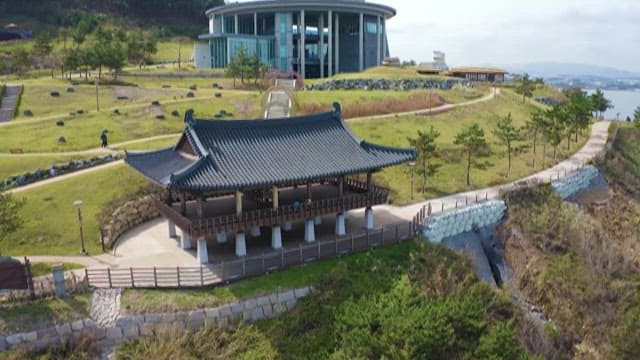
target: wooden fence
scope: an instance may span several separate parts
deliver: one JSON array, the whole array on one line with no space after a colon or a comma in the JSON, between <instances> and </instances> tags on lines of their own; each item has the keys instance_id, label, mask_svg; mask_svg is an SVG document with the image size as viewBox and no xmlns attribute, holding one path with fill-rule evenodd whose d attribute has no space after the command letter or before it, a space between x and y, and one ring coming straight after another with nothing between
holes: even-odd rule
<instances>
[{"instance_id":1,"label":"wooden fence","mask_svg":"<svg viewBox=\"0 0 640 360\"><path fill-rule=\"evenodd\" d=\"M415 231L411 222L385 226L381 228L326 241L322 241L290 247L256 256L197 267L139 267L95 269L85 269L86 280L90 286L102 288L187 288L219 285L228 282L265 274L299 265L365 251L378 247L395 244L413 238Z\"/></svg>"}]
</instances>

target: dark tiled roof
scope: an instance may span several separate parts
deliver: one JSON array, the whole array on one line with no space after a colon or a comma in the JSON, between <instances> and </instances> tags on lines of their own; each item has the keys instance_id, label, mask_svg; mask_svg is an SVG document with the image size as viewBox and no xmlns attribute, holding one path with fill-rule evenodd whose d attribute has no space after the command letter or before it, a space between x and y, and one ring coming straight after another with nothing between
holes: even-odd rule
<instances>
[{"instance_id":1,"label":"dark tiled roof","mask_svg":"<svg viewBox=\"0 0 640 360\"><path fill-rule=\"evenodd\" d=\"M126 162L145 176L155 182L162 185L167 186L170 184L170 178L172 173L176 173L188 168L198 160L193 159L176 152L172 146L161 150L149 152L126 152Z\"/></svg>"},{"instance_id":2,"label":"dark tiled roof","mask_svg":"<svg viewBox=\"0 0 640 360\"><path fill-rule=\"evenodd\" d=\"M143 154L136 154L134 159L130 160L131 154L127 155L127 162L142 173L162 184L168 184L171 188L194 191L220 191L299 183L330 177L368 172L415 159L415 150L392 148L367 143L356 138L345 125L339 114L330 112L310 116L271 120L246 120L230 121L188 120L185 133L199 160L193 161L184 168L178 168L187 162L176 161L181 155L169 155L162 152L149 153L148 158Z\"/></svg>"}]
</instances>

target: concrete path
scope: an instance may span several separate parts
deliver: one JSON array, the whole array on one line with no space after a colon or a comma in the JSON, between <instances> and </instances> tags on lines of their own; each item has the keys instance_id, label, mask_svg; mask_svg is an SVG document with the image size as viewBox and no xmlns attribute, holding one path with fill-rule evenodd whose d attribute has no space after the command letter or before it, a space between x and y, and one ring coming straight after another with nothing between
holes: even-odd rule
<instances>
[{"instance_id":1,"label":"concrete path","mask_svg":"<svg viewBox=\"0 0 640 360\"><path fill-rule=\"evenodd\" d=\"M7 84L6 87L4 97L0 101L0 123L5 123L10 121L13 117L16 104L17 106L18 96L22 87L22 85Z\"/></svg>"},{"instance_id":2,"label":"concrete path","mask_svg":"<svg viewBox=\"0 0 640 360\"><path fill-rule=\"evenodd\" d=\"M270 91L264 115L264 119L288 118L290 115L290 111L292 104L290 97L286 90L294 91L295 87L295 80L283 79L276 79L276 88Z\"/></svg>"}]
</instances>

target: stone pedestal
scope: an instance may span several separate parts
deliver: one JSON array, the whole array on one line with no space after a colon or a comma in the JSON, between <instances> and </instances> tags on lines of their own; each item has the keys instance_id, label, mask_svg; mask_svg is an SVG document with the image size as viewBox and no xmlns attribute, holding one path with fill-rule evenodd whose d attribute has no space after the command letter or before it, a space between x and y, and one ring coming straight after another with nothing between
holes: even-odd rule
<instances>
[{"instance_id":1,"label":"stone pedestal","mask_svg":"<svg viewBox=\"0 0 640 360\"><path fill-rule=\"evenodd\" d=\"M67 296L64 277L64 268L62 264L57 264L52 267L53 278L55 286L55 291L56 297L61 298Z\"/></svg>"},{"instance_id":2,"label":"stone pedestal","mask_svg":"<svg viewBox=\"0 0 640 360\"><path fill-rule=\"evenodd\" d=\"M292 230L292 221L286 221L283 226L284 230L285 231L287 232Z\"/></svg>"},{"instance_id":3,"label":"stone pedestal","mask_svg":"<svg viewBox=\"0 0 640 360\"><path fill-rule=\"evenodd\" d=\"M253 226L250 232L251 236L256 237L262 236L261 235L261 230L259 226Z\"/></svg>"},{"instance_id":4,"label":"stone pedestal","mask_svg":"<svg viewBox=\"0 0 640 360\"><path fill-rule=\"evenodd\" d=\"M235 247L236 245L236 254L239 258L240 257L246 256L247 252L246 247L246 238L244 233L237 233L236 236Z\"/></svg>"},{"instance_id":5,"label":"stone pedestal","mask_svg":"<svg viewBox=\"0 0 640 360\"><path fill-rule=\"evenodd\" d=\"M315 226L316 225L321 225L322 223L322 217L320 216L316 216L314 219Z\"/></svg>"},{"instance_id":6,"label":"stone pedestal","mask_svg":"<svg viewBox=\"0 0 640 360\"><path fill-rule=\"evenodd\" d=\"M345 219L346 217L344 213L338 213L336 216L335 234L338 236L342 236L346 235L346 223Z\"/></svg>"},{"instance_id":7,"label":"stone pedestal","mask_svg":"<svg viewBox=\"0 0 640 360\"><path fill-rule=\"evenodd\" d=\"M217 233L216 238L217 243L220 244L227 243L228 239L227 237L227 233L223 231Z\"/></svg>"},{"instance_id":8,"label":"stone pedestal","mask_svg":"<svg viewBox=\"0 0 640 360\"><path fill-rule=\"evenodd\" d=\"M183 232L181 237L180 240L180 245L181 249L186 250L188 250L192 248L191 236L188 234L184 232Z\"/></svg>"},{"instance_id":9,"label":"stone pedestal","mask_svg":"<svg viewBox=\"0 0 640 360\"><path fill-rule=\"evenodd\" d=\"M169 220L168 223L169 238L177 238L176 226L173 222Z\"/></svg>"},{"instance_id":10,"label":"stone pedestal","mask_svg":"<svg viewBox=\"0 0 640 360\"><path fill-rule=\"evenodd\" d=\"M198 262L201 264L208 264L209 261L208 256L207 242L206 239L201 239L197 241L197 254Z\"/></svg>"},{"instance_id":11,"label":"stone pedestal","mask_svg":"<svg viewBox=\"0 0 640 360\"><path fill-rule=\"evenodd\" d=\"M315 242L315 223L314 219L311 219L306 221L305 226L305 242L306 242L310 243Z\"/></svg>"},{"instance_id":12,"label":"stone pedestal","mask_svg":"<svg viewBox=\"0 0 640 360\"><path fill-rule=\"evenodd\" d=\"M373 212L372 208L367 208L365 211L365 220L364 222L365 228L370 230L374 229L374 219Z\"/></svg>"},{"instance_id":13,"label":"stone pedestal","mask_svg":"<svg viewBox=\"0 0 640 360\"><path fill-rule=\"evenodd\" d=\"M272 229L272 239L271 246L274 250L278 250L282 248L282 239L281 228L278 226L274 226Z\"/></svg>"}]
</instances>

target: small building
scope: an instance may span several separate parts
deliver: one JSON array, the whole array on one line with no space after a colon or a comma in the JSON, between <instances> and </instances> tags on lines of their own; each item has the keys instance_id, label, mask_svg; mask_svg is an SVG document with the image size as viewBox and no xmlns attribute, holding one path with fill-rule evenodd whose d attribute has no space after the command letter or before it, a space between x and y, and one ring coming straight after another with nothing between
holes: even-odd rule
<instances>
[{"instance_id":1,"label":"small building","mask_svg":"<svg viewBox=\"0 0 640 360\"><path fill-rule=\"evenodd\" d=\"M228 238L235 237L235 254L240 257L247 255L247 247L251 247L251 237L257 237L267 228L271 233L271 248L280 249L294 223L304 224L304 241L315 242L315 226L323 216L335 215L335 235L345 236L346 211L366 207L364 223L369 230L375 227L372 206L387 203L389 191L374 184L373 174L383 168L415 160L416 150L385 147L360 140L348 129L341 115L339 105L335 103L333 111L309 116L269 120L241 120L235 121L195 120L191 110L185 114L186 129L175 146L157 151L126 154L126 163L156 184L167 189L167 197L156 201L157 210L169 221L169 236L176 237L176 226L182 231L181 248L188 249L196 242L199 262L209 262L207 241L227 242ZM366 175L366 181L357 181L358 175Z\"/></svg>"},{"instance_id":2,"label":"small building","mask_svg":"<svg viewBox=\"0 0 640 360\"><path fill-rule=\"evenodd\" d=\"M286 73L297 72L303 78L322 78L345 72L357 72L380 65L389 55L385 22L396 15L396 10L388 6L371 3L360 0L261 0L245 2L233 2L207 10L206 14L209 19L209 32L199 36L194 55L197 67L225 68L242 46L249 55L257 55L263 64Z\"/></svg>"},{"instance_id":3,"label":"small building","mask_svg":"<svg viewBox=\"0 0 640 360\"><path fill-rule=\"evenodd\" d=\"M504 70L499 68L487 67L455 67L457 68L452 68L445 74L447 75L455 77L463 78L468 81L477 82L494 82L503 83L505 80L505 76L508 72Z\"/></svg>"}]
</instances>

